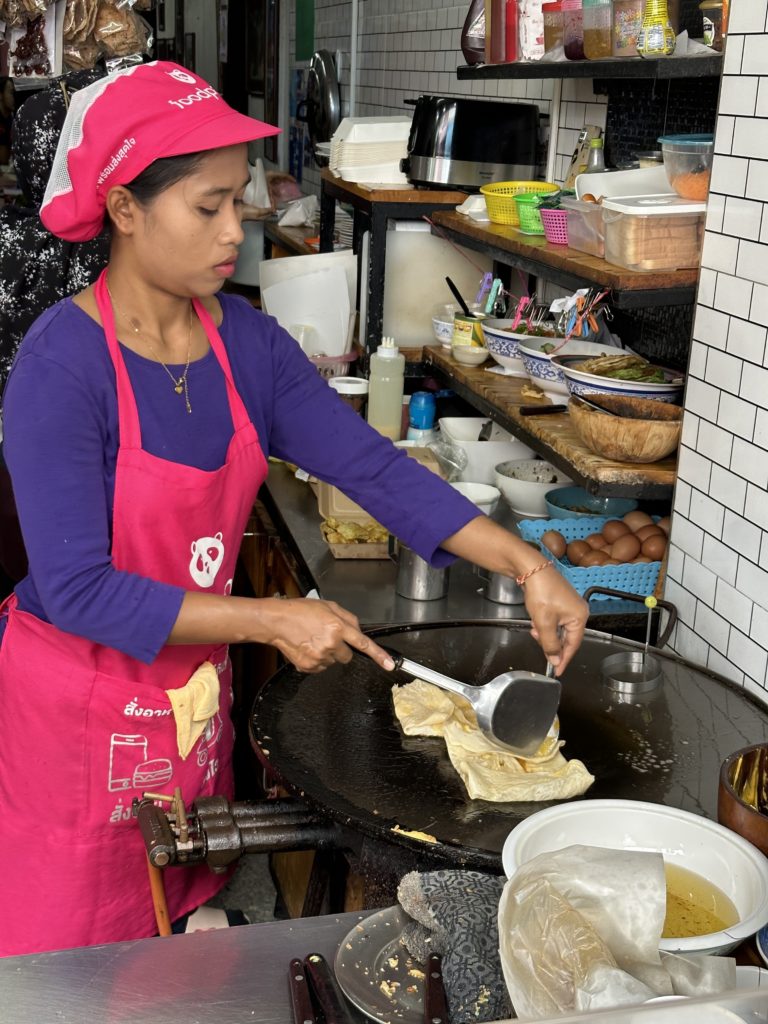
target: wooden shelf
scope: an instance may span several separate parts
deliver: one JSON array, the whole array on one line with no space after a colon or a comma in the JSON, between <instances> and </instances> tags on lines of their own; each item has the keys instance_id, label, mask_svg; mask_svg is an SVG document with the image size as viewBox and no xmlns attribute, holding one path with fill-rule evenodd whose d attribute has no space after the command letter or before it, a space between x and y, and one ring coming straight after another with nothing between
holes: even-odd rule
<instances>
[{"instance_id":1,"label":"wooden shelf","mask_svg":"<svg viewBox=\"0 0 768 1024\"><path fill-rule=\"evenodd\" d=\"M424 351L426 367L483 414L488 416L554 464L590 493L597 495L642 498L649 500L667 500L671 498L676 475L676 457L670 457L652 464L636 465L605 460L585 447L577 435L567 412L543 414L539 416L521 416L519 406L551 406L549 400L538 400L522 396L522 386L531 383L526 379L489 373L485 367L470 368L458 363L440 347L427 347Z\"/></svg>"},{"instance_id":2,"label":"wooden shelf","mask_svg":"<svg viewBox=\"0 0 768 1024\"><path fill-rule=\"evenodd\" d=\"M618 308L629 309L660 305L690 304L694 301L699 272L698 268L668 272L634 272L571 248L550 243L542 236L526 235L512 227L490 223L481 224L459 213L439 210L431 213L431 220L439 229L438 233L457 243L488 254L496 261L545 278L570 290L586 286L610 287L612 304Z\"/></svg>"},{"instance_id":3,"label":"wooden shelf","mask_svg":"<svg viewBox=\"0 0 768 1024\"><path fill-rule=\"evenodd\" d=\"M498 64L466 65L457 67L457 78L462 79L479 80L557 78L623 78L667 80L681 78L706 77L718 77L722 70L722 54L646 59L640 57L558 62L517 62Z\"/></svg>"}]
</instances>

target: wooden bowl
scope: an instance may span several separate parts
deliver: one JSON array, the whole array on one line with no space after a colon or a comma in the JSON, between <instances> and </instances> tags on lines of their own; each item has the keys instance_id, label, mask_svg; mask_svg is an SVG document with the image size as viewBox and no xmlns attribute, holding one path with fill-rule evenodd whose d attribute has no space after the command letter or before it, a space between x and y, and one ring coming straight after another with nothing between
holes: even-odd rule
<instances>
[{"instance_id":1,"label":"wooden bowl","mask_svg":"<svg viewBox=\"0 0 768 1024\"><path fill-rule=\"evenodd\" d=\"M609 415L591 408L575 395L571 397L568 408L574 428L586 447L602 457L616 461L634 463L651 463L664 458L676 449L680 439L683 411L681 407L658 401L628 396L600 396L590 397L590 400L616 415Z\"/></svg>"},{"instance_id":2,"label":"wooden bowl","mask_svg":"<svg viewBox=\"0 0 768 1024\"><path fill-rule=\"evenodd\" d=\"M717 818L719 822L749 841L768 857L768 744L763 743L743 748L730 755L722 764L719 781Z\"/></svg>"}]
</instances>

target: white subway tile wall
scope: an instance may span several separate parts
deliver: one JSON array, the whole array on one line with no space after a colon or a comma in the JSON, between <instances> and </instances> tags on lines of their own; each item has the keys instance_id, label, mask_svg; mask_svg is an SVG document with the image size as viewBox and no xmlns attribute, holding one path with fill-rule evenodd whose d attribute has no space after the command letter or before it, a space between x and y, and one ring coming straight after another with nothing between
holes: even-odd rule
<instances>
[{"instance_id":1,"label":"white subway tile wall","mask_svg":"<svg viewBox=\"0 0 768 1024\"><path fill-rule=\"evenodd\" d=\"M412 111L405 101L426 94L535 102L544 114L549 114L553 92L553 80L459 81L455 68L466 63L460 47L461 34L470 0L446 7L441 0L377 0L376 4L363 2L359 6L357 116L402 115ZM560 131L556 140L555 181L563 182L578 135L585 123L605 128L606 98L594 94L591 80L568 80L563 83ZM315 0L315 48L345 54L340 81L343 103L348 99L351 3L337 0ZM302 186L305 192L320 191L320 170L314 166L304 168ZM295 4L289 4L289 54L295 54ZM292 67L307 67L307 62L292 62Z\"/></svg>"},{"instance_id":2,"label":"white subway tile wall","mask_svg":"<svg viewBox=\"0 0 768 1024\"><path fill-rule=\"evenodd\" d=\"M768 320L768 131L768 0L732 0L720 99L700 284L694 321L684 424L665 593L678 607L681 619L670 644L675 650L742 684L750 692L766 699L768 660L768 354L765 349Z\"/></svg>"}]
</instances>

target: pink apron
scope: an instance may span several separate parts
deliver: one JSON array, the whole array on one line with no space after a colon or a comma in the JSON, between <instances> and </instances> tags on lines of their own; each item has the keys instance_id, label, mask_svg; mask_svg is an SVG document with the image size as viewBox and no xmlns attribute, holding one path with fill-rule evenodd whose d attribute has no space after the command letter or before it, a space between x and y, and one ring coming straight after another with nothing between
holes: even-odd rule
<instances>
[{"instance_id":1,"label":"pink apron","mask_svg":"<svg viewBox=\"0 0 768 1024\"><path fill-rule=\"evenodd\" d=\"M188 806L199 795L232 795L231 667L226 646L165 646L151 665L61 630L18 609L12 597L0 653L0 713L4 738L0 761L0 877L5 896L0 897L0 955L11 955L138 938L157 934L143 843L131 810L132 799L146 790L171 794L178 785ZM193 305L224 373L234 430L223 467L211 472L163 460L142 450L137 406L115 334L114 319L103 272L94 289L117 379L119 438L114 498L112 560L114 567L198 592L229 594L242 535L267 465L254 427L235 388L225 347L209 314L196 299ZM165 690L182 686L205 659L216 665L221 687L220 708L185 761L178 757L175 722ZM171 918L175 919L215 895L226 879L204 867L170 869L164 874Z\"/></svg>"}]
</instances>

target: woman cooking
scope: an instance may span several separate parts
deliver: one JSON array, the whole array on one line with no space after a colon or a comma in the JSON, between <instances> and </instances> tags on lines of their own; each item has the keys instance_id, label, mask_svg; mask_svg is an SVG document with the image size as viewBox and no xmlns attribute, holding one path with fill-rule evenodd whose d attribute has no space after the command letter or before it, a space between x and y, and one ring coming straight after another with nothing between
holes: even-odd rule
<instances>
[{"instance_id":1,"label":"woman cooking","mask_svg":"<svg viewBox=\"0 0 768 1024\"><path fill-rule=\"evenodd\" d=\"M116 73L76 93L70 106L40 215L48 230L69 241L84 241L111 228L110 264L95 285L53 306L35 322L22 344L4 395L5 447L30 565L0 619L0 690L5 729L0 771L0 872L4 889L0 951L6 955L135 938L156 933L142 841L130 814L131 800L145 789L168 792L179 786L185 799L232 792L229 642L273 643L300 671L315 672L362 651L385 669L394 667L388 655L361 632L355 616L332 602L230 597L239 543L271 453L339 486L423 557L441 566L458 556L522 580L535 636L560 673L582 641L586 605L533 549L480 514L477 508L374 431L334 394L287 333L241 298L216 294L232 273L240 244L242 196L249 179L246 144L279 130L232 111L209 85L176 64L153 62ZM211 898L225 881L204 868L169 873L166 886L171 915L176 919Z\"/></svg>"}]
</instances>

